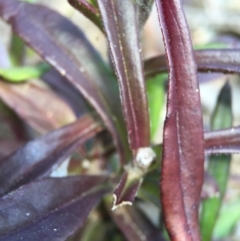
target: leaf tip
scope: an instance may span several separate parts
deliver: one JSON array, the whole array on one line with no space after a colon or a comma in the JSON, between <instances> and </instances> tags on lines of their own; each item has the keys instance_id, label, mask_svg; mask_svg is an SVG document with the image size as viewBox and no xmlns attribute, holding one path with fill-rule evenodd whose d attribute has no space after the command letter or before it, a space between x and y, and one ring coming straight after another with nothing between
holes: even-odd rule
<instances>
[{"instance_id":1,"label":"leaf tip","mask_svg":"<svg viewBox=\"0 0 240 241\"><path fill-rule=\"evenodd\" d=\"M117 196L117 195L113 193L113 204L111 210L113 211L120 207L125 205L129 205L132 206L132 202L130 201L122 201L121 203L117 203L117 199L118 201Z\"/></svg>"}]
</instances>

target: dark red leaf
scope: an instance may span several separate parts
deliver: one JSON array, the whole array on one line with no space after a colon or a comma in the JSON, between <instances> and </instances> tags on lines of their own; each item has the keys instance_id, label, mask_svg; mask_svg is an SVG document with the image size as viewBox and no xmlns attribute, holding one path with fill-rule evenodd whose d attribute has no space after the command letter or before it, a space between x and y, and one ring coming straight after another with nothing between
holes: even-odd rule
<instances>
[{"instance_id":1,"label":"dark red leaf","mask_svg":"<svg viewBox=\"0 0 240 241\"><path fill-rule=\"evenodd\" d=\"M129 241L163 241L165 240L161 234L160 230L154 227L151 223L140 211L133 207L122 207L111 213L111 215L114 221L119 228L127 239Z\"/></svg>"},{"instance_id":2,"label":"dark red leaf","mask_svg":"<svg viewBox=\"0 0 240 241\"><path fill-rule=\"evenodd\" d=\"M84 35L82 31L72 23L58 14L47 9L51 15L51 19L54 18L54 21L48 22L46 24L48 29L51 30L51 34L58 40L65 49L75 57L79 65L81 70L84 71L85 75L90 76L92 82L96 85L100 95L103 95L105 99L104 101L107 106L108 110L113 118L116 125L119 125L119 135L124 136L125 130L125 126L123 122L123 115L121 110L121 106L118 87L117 81L112 71L109 67L103 60L97 51L93 47ZM123 145L126 141L123 137L124 140ZM71 45L68 43L71 42Z\"/></svg>"},{"instance_id":3,"label":"dark red leaf","mask_svg":"<svg viewBox=\"0 0 240 241\"><path fill-rule=\"evenodd\" d=\"M162 172L161 179L161 198L165 224L172 241L196 241L201 240L199 232L198 211L204 171L204 146L201 108L197 76L196 65L194 59L189 31L183 11L182 6L182 1L178 0L158 0L157 4L168 62L169 70L169 80L167 114L164 127Z\"/></svg>"},{"instance_id":4,"label":"dark red leaf","mask_svg":"<svg viewBox=\"0 0 240 241\"><path fill-rule=\"evenodd\" d=\"M222 50L215 49L211 49L213 50L207 49L209 50L200 50L194 51L194 55L195 59L198 69L198 71L203 72L210 72L208 71L216 72L231 73L235 73L239 74L240 72L240 49L220 49ZM160 72L166 72L167 70L167 66L166 57L163 55L146 60L145 63L145 75L149 76L150 75L154 75Z\"/></svg>"},{"instance_id":5,"label":"dark red leaf","mask_svg":"<svg viewBox=\"0 0 240 241\"><path fill-rule=\"evenodd\" d=\"M0 161L0 193L1 195L30 181L47 175L54 169L52 168L63 161L75 150L88 139L92 137L102 129L99 123L90 116L85 116L74 123L52 132L35 140L29 142L12 154L4 159Z\"/></svg>"},{"instance_id":6,"label":"dark red leaf","mask_svg":"<svg viewBox=\"0 0 240 241\"><path fill-rule=\"evenodd\" d=\"M51 91L49 87L39 81L29 81L25 83L17 84L7 83L0 79L0 98L20 117L28 124L33 128L42 134L74 121L76 119L75 115L71 109L61 98Z\"/></svg>"},{"instance_id":7,"label":"dark red leaf","mask_svg":"<svg viewBox=\"0 0 240 241\"><path fill-rule=\"evenodd\" d=\"M102 196L106 193L106 188L100 186L103 182L105 178L100 176L80 176L76 177L56 178L48 178L26 185L19 189L5 196L0 199L0 214L1 218L0 223L0 240L3 241L7 240L8 241L26 240L64 241L70 236L74 234L83 224L92 208L99 202Z\"/></svg>"},{"instance_id":8,"label":"dark red leaf","mask_svg":"<svg viewBox=\"0 0 240 241\"><path fill-rule=\"evenodd\" d=\"M86 77L90 77L90 79L97 87L104 96L114 112L114 114L117 113L117 118L121 119L122 117L120 101L118 88L117 81L112 71L109 67L103 60L98 52L94 48L87 39L84 34L80 29L67 19L55 12L42 7L37 9L51 16L51 22L46 22L45 27L50 31L52 35L64 48L67 52L72 54L75 58L82 72L85 73Z\"/></svg>"},{"instance_id":9,"label":"dark red leaf","mask_svg":"<svg viewBox=\"0 0 240 241\"><path fill-rule=\"evenodd\" d=\"M100 20L100 15L97 9L86 0L68 0L68 1L72 6L83 14L94 23L101 29L102 29L101 18Z\"/></svg>"},{"instance_id":10,"label":"dark red leaf","mask_svg":"<svg viewBox=\"0 0 240 241\"><path fill-rule=\"evenodd\" d=\"M125 172L122 176L113 194L113 203L112 210L114 210L124 205L132 205L133 201L134 201L142 181L142 179L140 176L136 175L130 175L134 173Z\"/></svg>"},{"instance_id":11,"label":"dark red leaf","mask_svg":"<svg viewBox=\"0 0 240 241\"><path fill-rule=\"evenodd\" d=\"M208 154L218 154L223 153L227 154L240 153L240 125L236 127L226 129L208 132L207 131L204 135L205 141L205 153Z\"/></svg>"},{"instance_id":12,"label":"dark red leaf","mask_svg":"<svg viewBox=\"0 0 240 241\"><path fill-rule=\"evenodd\" d=\"M39 5L26 3L21 1L11 0L6 1L4 0L0 0L0 16L11 25L14 32L20 36L23 40L46 60L50 64L71 82L83 95L96 110L102 118L107 127L110 131L114 138L115 143L117 146L121 155L123 155L123 147L116 129L117 123L116 125L117 120L110 111L108 106L102 95L98 90L92 79L90 74L85 70L85 66L81 66L75 56L71 52L70 50L74 44L74 40L70 45L68 40L72 41L71 34L63 35L59 36L59 30L55 25L64 25L64 29L68 29L69 31L73 28L77 28L71 22L57 13L45 7ZM83 44L86 39L82 34L82 47L79 46L79 50L83 50L86 54L86 45ZM67 41L68 48L64 47L64 46ZM85 60L83 56L80 57Z\"/></svg>"},{"instance_id":13,"label":"dark red leaf","mask_svg":"<svg viewBox=\"0 0 240 241\"><path fill-rule=\"evenodd\" d=\"M99 8L108 40L112 58L115 66L115 70L119 81L119 86L125 120L127 124L128 135L131 148L136 151L140 148L149 146L150 131L149 130L149 118L146 93L143 73L142 68L141 53L141 48L139 44L139 31L137 22L136 5L135 1L123 0L112 1L106 0L98 0Z\"/></svg>"}]
</instances>

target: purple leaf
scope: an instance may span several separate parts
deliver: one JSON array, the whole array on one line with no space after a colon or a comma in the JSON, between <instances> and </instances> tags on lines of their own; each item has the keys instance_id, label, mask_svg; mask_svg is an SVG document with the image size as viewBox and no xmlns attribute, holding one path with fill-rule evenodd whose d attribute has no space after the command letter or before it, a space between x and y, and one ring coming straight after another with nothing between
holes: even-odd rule
<instances>
[{"instance_id":1,"label":"purple leaf","mask_svg":"<svg viewBox=\"0 0 240 241\"><path fill-rule=\"evenodd\" d=\"M214 131L207 132L204 134L205 142L205 153L208 154L218 154L222 153L225 154L229 154L240 153L240 126L239 126L231 128Z\"/></svg>"},{"instance_id":2,"label":"purple leaf","mask_svg":"<svg viewBox=\"0 0 240 241\"><path fill-rule=\"evenodd\" d=\"M124 205L132 205L133 201L134 201L142 181L142 179L140 176L136 175L130 175L134 173L125 172L122 176L113 194L113 203L112 210L114 210Z\"/></svg>"},{"instance_id":3,"label":"purple leaf","mask_svg":"<svg viewBox=\"0 0 240 241\"><path fill-rule=\"evenodd\" d=\"M123 111L127 126L129 142L132 149L135 151L142 147L148 147L150 139L149 118L146 93L143 73L142 69L141 48L139 45L139 38L138 33L139 33L136 10L137 7L135 1L121 0L114 1L104 0L98 0L99 9L101 14L110 49L113 62L115 66L115 71L118 78Z\"/></svg>"},{"instance_id":4,"label":"purple leaf","mask_svg":"<svg viewBox=\"0 0 240 241\"><path fill-rule=\"evenodd\" d=\"M114 221L118 227L122 232L127 239L129 241L162 241L166 240L162 237L160 230L154 227L151 223L140 211L133 207L122 207L111 213L111 216Z\"/></svg>"},{"instance_id":5,"label":"purple leaf","mask_svg":"<svg viewBox=\"0 0 240 241\"><path fill-rule=\"evenodd\" d=\"M41 133L45 133L47 132L74 121L76 118L73 112L70 107L55 94L45 85L39 81L29 81L25 83L17 84L19 85L3 82L5 81L0 80L0 98L19 116L28 124L37 131Z\"/></svg>"},{"instance_id":6,"label":"purple leaf","mask_svg":"<svg viewBox=\"0 0 240 241\"><path fill-rule=\"evenodd\" d=\"M83 95L96 110L102 118L107 127L113 136L123 162L123 147L119 135L116 129L117 124L115 123L117 120L110 111L102 95L98 90L92 79L83 66L81 66L75 56L69 50L75 42L69 43L67 38L71 35L59 36L59 31L56 27L56 24L66 24L67 28L71 25L68 20L57 13L45 7L34 4L29 4L24 2L13 0L0 0L0 16L11 25L14 32L19 35L22 39L50 64L57 70L80 91ZM63 45L68 41L68 49ZM85 44L80 49L85 50Z\"/></svg>"},{"instance_id":7,"label":"purple leaf","mask_svg":"<svg viewBox=\"0 0 240 241\"><path fill-rule=\"evenodd\" d=\"M210 71L214 72L233 73L240 73L240 49L220 49L222 50L215 49L211 49L213 50L207 49L209 50L200 50L194 51L194 55L195 59L198 69L198 71L204 72L208 72ZM162 72L166 72L167 70L167 66L166 57L163 55L146 60L145 63L145 75L147 76L156 74Z\"/></svg>"},{"instance_id":8,"label":"purple leaf","mask_svg":"<svg viewBox=\"0 0 240 241\"><path fill-rule=\"evenodd\" d=\"M69 3L76 9L84 15L100 28L102 31L102 26L100 16L98 10L86 0L68 0Z\"/></svg>"},{"instance_id":9,"label":"purple leaf","mask_svg":"<svg viewBox=\"0 0 240 241\"><path fill-rule=\"evenodd\" d=\"M201 106L198 85L197 74L189 31L181 4L182 0L158 0L157 4L168 62L169 70L169 78L168 97L167 114L164 127L162 172L161 179L161 199L165 223L172 241L178 241L182 240L189 241L196 241L200 240L198 216L198 210L203 179L204 169L204 147Z\"/></svg>"},{"instance_id":10,"label":"purple leaf","mask_svg":"<svg viewBox=\"0 0 240 241\"><path fill-rule=\"evenodd\" d=\"M112 71L109 67L103 60L97 51L93 47L84 35L82 31L76 26L71 22L55 12L50 12L52 11L48 10L51 15L51 20L54 16L54 21L48 22L47 25L48 29L51 30L51 34L58 40L65 49L75 57L79 65L81 70L84 71L85 75L90 76L92 82L93 81L99 91L99 94L104 96L105 100L104 101L108 108L110 107L109 111L111 116L116 115L112 118L121 128L120 135L126 129L122 130L125 126L123 122L123 115L121 110L121 106L117 81ZM68 43L71 42L71 45Z\"/></svg>"},{"instance_id":11,"label":"purple leaf","mask_svg":"<svg viewBox=\"0 0 240 241\"><path fill-rule=\"evenodd\" d=\"M69 104L77 117L81 116L86 113L87 113L89 109L88 108L86 103L81 94L73 85L67 81L66 80L64 76L63 76L58 72L54 69L52 69L45 74L40 78L46 83L58 94Z\"/></svg>"},{"instance_id":12,"label":"purple leaf","mask_svg":"<svg viewBox=\"0 0 240 241\"><path fill-rule=\"evenodd\" d=\"M12 154L4 159L0 161L0 193L1 195L22 185L35 179L48 175L52 171L53 167L65 160L71 153L87 140L93 136L102 129L99 123L90 116L86 115L74 123L52 132L35 140L29 142Z\"/></svg>"},{"instance_id":13,"label":"purple leaf","mask_svg":"<svg viewBox=\"0 0 240 241\"><path fill-rule=\"evenodd\" d=\"M101 197L105 194L107 189L100 186L103 182L105 178L100 176L75 176L77 177L55 178L48 178L26 185L19 189L5 196L0 199L0 240L3 241L29 240L62 241L66 240L70 236L74 234L83 224L92 208L100 201Z\"/></svg>"}]
</instances>

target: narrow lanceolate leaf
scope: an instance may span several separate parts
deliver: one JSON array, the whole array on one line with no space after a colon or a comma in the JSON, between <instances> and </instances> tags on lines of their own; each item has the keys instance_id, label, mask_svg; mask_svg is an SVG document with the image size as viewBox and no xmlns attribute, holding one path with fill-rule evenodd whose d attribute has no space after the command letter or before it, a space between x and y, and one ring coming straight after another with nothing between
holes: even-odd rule
<instances>
[{"instance_id":1,"label":"narrow lanceolate leaf","mask_svg":"<svg viewBox=\"0 0 240 241\"><path fill-rule=\"evenodd\" d=\"M128 136L131 148L135 151L142 147L148 147L150 139L149 118L146 92L142 68L141 53L141 48L139 45L138 26L136 10L136 4L134 1L124 0L99 0L98 3L104 26L107 36L112 57L119 83L120 92L125 120L127 124Z\"/></svg>"},{"instance_id":2,"label":"narrow lanceolate leaf","mask_svg":"<svg viewBox=\"0 0 240 241\"><path fill-rule=\"evenodd\" d=\"M102 26L100 16L98 9L97 9L91 4L86 0L68 0L68 1L72 6L83 14L95 24L102 30Z\"/></svg>"},{"instance_id":3,"label":"narrow lanceolate leaf","mask_svg":"<svg viewBox=\"0 0 240 241\"><path fill-rule=\"evenodd\" d=\"M111 212L111 215L113 220L124 235L127 239L129 241L163 241L165 240L161 234L161 231L153 226L151 222L137 209L133 207L122 207L115 211L116 212Z\"/></svg>"},{"instance_id":4,"label":"narrow lanceolate leaf","mask_svg":"<svg viewBox=\"0 0 240 241\"><path fill-rule=\"evenodd\" d=\"M172 241L197 241L201 240L199 231L198 218L198 210L203 179L204 169L204 145L203 138L202 117L199 93L196 67L192 49L192 45L188 28L181 4L182 0L157 0L157 4L161 26L164 38L166 53L168 59L169 71L169 80L167 114L164 127L162 171L161 180L161 198L165 223Z\"/></svg>"},{"instance_id":5,"label":"narrow lanceolate leaf","mask_svg":"<svg viewBox=\"0 0 240 241\"><path fill-rule=\"evenodd\" d=\"M220 154L220 153L224 154L229 154L240 153L240 126L214 131L204 133L205 145L205 153L208 154Z\"/></svg>"},{"instance_id":6,"label":"narrow lanceolate leaf","mask_svg":"<svg viewBox=\"0 0 240 241\"><path fill-rule=\"evenodd\" d=\"M100 200L105 193L107 189L100 186L104 182L105 178L98 176L81 176L77 177L57 178L48 178L26 185L19 189L5 196L0 199L0 215L1 219L0 232L0 240L3 241L32 240L59 241L65 241L69 237L77 232L87 218L89 213Z\"/></svg>"},{"instance_id":7,"label":"narrow lanceolate leaf","mask_svg":"<svg viewBox=\"0 0 240 241\"><path fill-rule=\"evenodd\" d=\"M232 235L233 231L237 226L239 222L240 218L240 202L239 198L225 204L222 208L219 215L214 232L214 240L229 240L229 237Z\"/></svg>"},{"instance_id":8,"label":"narrow lanceolate leaf","mask_svg":"<svg viewBox=\"0 0 240 241\"><path fill-rule=\"evenodd\" d=\"M198 69L198 71L202 72L206 72L210 71L214 72L233 73L240 73L240 49L220 49L222 50L214 49L208 50L198 50L194 51L194 56ZM146 60L144 65L145 67L145 74L146 76L150 75L154 75L158 73L167 71L167 65L166 56L162 55Z\"/></svg>"},{"instance_id":9,"label":"narrow lanceolate leaf","mask_svg":"<svg viewBox=\"0 0 240 241\"><path fill-rule=\"evenodd\" d=\"M65 102L69 104L72 109L77 117L81 116L89 111L89 107L81 94L73 85L66 80L64 76L63 76L58 72L54 69L51 69L51 70L44 74L41 78L44 82L48 84L54 92L61 96L61 98L65 100Z\"/></svg>"},{"instance_id":10,"label":"narrow lanceolate leaf","mask_svg":"<svg viewBox=\"0 0 240 241\"><path fill-rule=\"evenodd\" d=\"M0 195L1 195L22 185L33 180L47 175L58 165L63 161L84 142L98 133L102 128L99 123L90 116L85 116L74 123L52 132L35 140L29 142L9 156L0 161Z\"/></svg>"},{"instance_id":11,"label":"narrow lanceolate leaf","mask_svg":"<svg viewBox=\"0 0 240 241\"><path fill-rule=\"evenodd\" d=\"M117 120L110 111L105 100L103 98L90 75L85 69L85 67L80 65L78 61L71 51L69 51L70 47L73 43L69 44L69 34L59 36L59 29L56 30L55 25L56 21L59 26L67 23L67 28L65 25L65 30L72 31L76 26L72 24L68 20L57 13L45 7L39 5L26 3L21 1L13 0L0 0L0 16L11 25L14 32L20 36L24 41L38 53L51 65L63 75L71 83L76 87L96 110L104 121L107 127L113 136L123 161L123 144L120 139L119 134L117 131ZM82 40L80 49L85 50L86 45L84 45ZM67 41L68 48L64 47ZM81 59L85 59L83 55Z\"/></svg>"},{"instance_id":12,"label":"narrow lanceolate leaf","mask_svg":"<svg viewBox=\"0 0 240 241\"><path fill-rule=\"evenodd\" d=\"M224 196L229 175L230 167L231 155L218 155L216 156L212 156L209 158L207 170L210 175L215 179L219 188L219 195L214 197L210 197L202 202L201 223L201 229L202 239L205 241L211 241L212 239L214 229L218 216ZM213 130L225 128L232 126L233 117L232 113L231 96L231 90L228 81L223 87L219 95L216 106L211 119L211 127Z\"/></svg>"},{"instance_id":13,"label":"narrow lanceolate leaf","mask_svg":"<svg viewBox=\"0 0 240 241\"><path fill-rule=\"evenodd\" d=\"M51 17L51 20L54 19L54 21L46 21L45 27L50 31L51 37L55 36L54 37L64 48L67 52L72 54L76 59L81 71L88 77L89 75L90 79L97 88L101 95L103 95L105 100L105 104L110 107L109 111L115 122L118 128L118 134L125 137L125 129L125 124L123 120L123 115L121 110L121 106L118 87L117 80L109 66L103 60L98 52L94 48L87 39L82 31L75 25L67 19L57 13L45 8L41 10ZM127 143L124 137L124 139L123 143ZM42 9L38 8L38 12ZM71 42L71 45L68 43Z\"/></svg>"}]
</instances>

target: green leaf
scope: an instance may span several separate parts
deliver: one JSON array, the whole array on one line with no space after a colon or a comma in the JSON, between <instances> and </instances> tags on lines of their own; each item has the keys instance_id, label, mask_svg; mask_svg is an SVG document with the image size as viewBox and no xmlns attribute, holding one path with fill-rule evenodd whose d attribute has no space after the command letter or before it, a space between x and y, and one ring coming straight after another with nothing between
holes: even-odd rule
<instances>
[{"instance_id":1,"label":"green leaf","mask_svg":"<svg viewBox=\"0 0 240 241\"><path fill-rule=\"evenodd\" d=\"M16 67L8 68L9 69L0 68L0 76L6 80L12 82L21 82L35 78L38 78L50 69L50 67L48 64L44 63L40 63L40 64L33 66Z\"/></svg>"},{"instance_id":2,"label":"green leaf","mask_svg":"<svg viewBox=\"0 0 240 241\"><path fill-rule=\"evenodd\" d=\"M147 90L148 101L150 114L150 125L151 137L151 141L154 141L159 126L161 114L164 102L164 84L165 84L164 80L167 79L168 74L160 74L148 80L146 84Z\"/></svg>"},{"instance_id":3,"label":"green leaf","mask_svg":"<svg viewBox=\"0 0 240 241\"><path fill-rule=\"evenodd\" d=\"M159 186L159 170L154 170L156 171L150 172L144 177L144 180L138 192L138 197L139 197L144 200L153 204L157 207L159 207Z\"/></svg>"},{"instance_id":4,"label":"green leaf","mask_svg":"<svg viewBox=\"0 0 240 241\"><path fill-rule=\"evenodd\" d=\"M240 200L233 202L224 206L221 211L218 218L214 231L214 239L221 239L229 235L229 234L240 219Z\"/></svg>"},{"instance_id":5,"label":"green leaf","mask_svg":"<svg viewBox=\"0 0 240 241\"><path fill-rule=\"evenodd\" d=\"M25 46L24 42L17 36L18 35L12 34L11 41L10 50L9 50L12 63L14 66L18 66L22 64L24 59L25 51Z\"/></svg>"},{"instance_id":6,"label":"green leaf","mask_svg":"<svg viewBox=\"0 0 240 241\"><path fill-rule=\"evenodd\" d=\"M97 8L98 7L97 0L88 0L88 2L92 5Z\"/></svg>"},{"instance_id":7,"label":"green leaf","mask_svg":"<svg viewBox=\"0 0 240 241\"><path fill-rule=\"evenodd\" d=\"M209 43L200 45L196 45L194 46L194 50L198 50L211 49L216 49L227 48L227 44L226 43L214 42L213 43Z\"/></svg>"},{"instance_id":8,"label":"green leaf","mask_svg":"<svg viewBox=\"0 0 240 241\"><path fill-rule=\"evenodd\" d=\"M20 0L28 3L36 3L36 0Z\"/></svg>"},{"instance_id":9,"label":"green leaf","mask_svg":"<svg viewBox=\"0 0 240 241\"><path fill-rule=\"evenodd\" d=\"M209 198L203 201L202 206L201 223L201 227L202 237L204 241L211 241L212 239L213 232L218 216L219 211L221 207L222 202L225 192L229 175L230 163L231 159L231 155L220 155L218 156L214 156L210 157L208 165L208 170L209 174L213 176L218 184L219 190L219 195ZM222 89L219 95L218 99L217 104L213 113L211 122L211 126L213 130L225 128L232 126L232 121L231 94L231 90L228 81Z\"/></svg>"}]
</instances>

